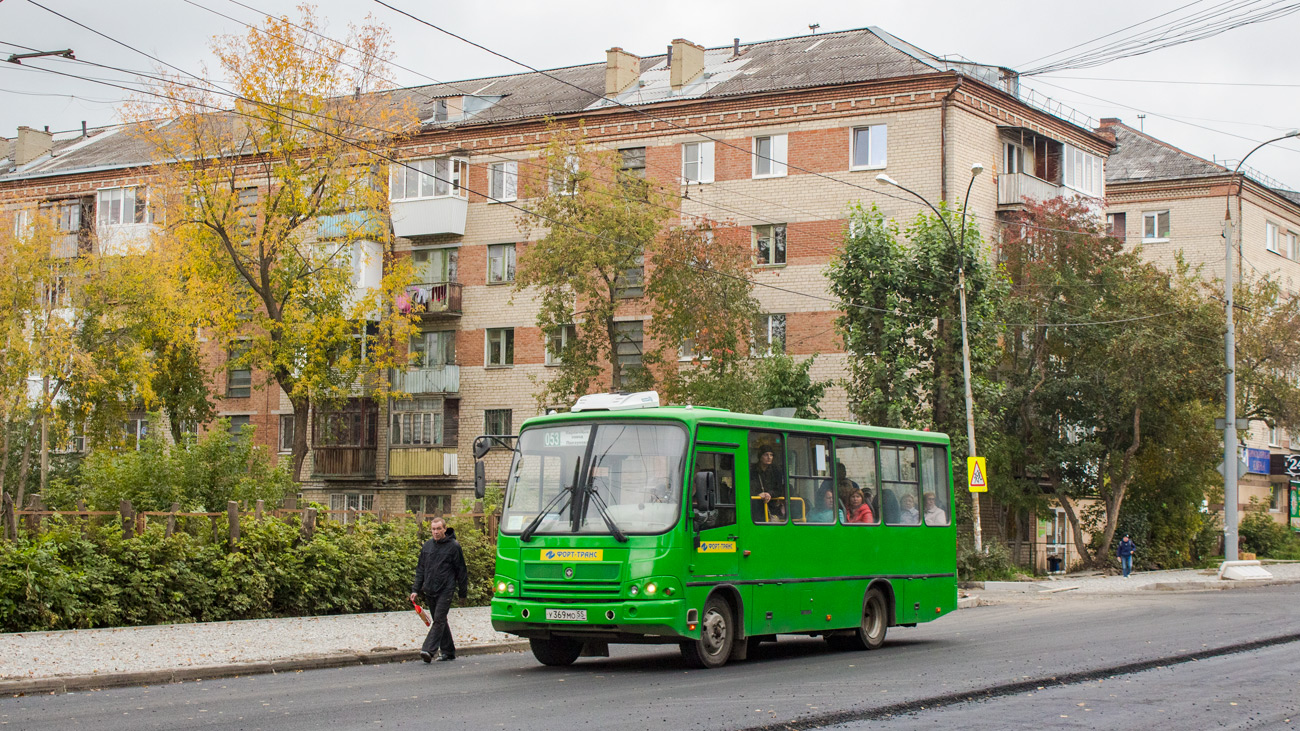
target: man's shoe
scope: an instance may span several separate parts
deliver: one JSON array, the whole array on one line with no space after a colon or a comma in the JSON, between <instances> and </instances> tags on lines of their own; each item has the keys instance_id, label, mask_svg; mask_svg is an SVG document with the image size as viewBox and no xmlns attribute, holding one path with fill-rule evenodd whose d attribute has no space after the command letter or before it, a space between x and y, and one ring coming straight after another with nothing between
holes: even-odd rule
<instances>
[{"instance_id":1,"label":"man's shoe","mask_svg":"<svg viewBox=\"0 0 1300 731\"><path fill-rule=\"evenodd\" d=\"M432 662L433 657L430 652L421 651L420 656L424 663L428 664Z\"/></svg>"},{"instance_id":2,"label":"man's shoe","mask_svg":"<svg viewBox=\"0 0 1300 731\"><path fill-rule=\"evenodd\" d=\"M444 654L439 655L437 659L439 661L452 661L456 659L455 655Z\"/></svg>"}]
</instances>

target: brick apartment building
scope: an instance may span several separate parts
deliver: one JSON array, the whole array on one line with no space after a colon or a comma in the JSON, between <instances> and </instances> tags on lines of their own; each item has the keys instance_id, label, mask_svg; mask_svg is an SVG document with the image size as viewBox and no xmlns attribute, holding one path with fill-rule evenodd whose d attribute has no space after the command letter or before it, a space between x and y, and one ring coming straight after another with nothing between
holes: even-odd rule
<instances>
[{"instance_id":1,"label":"brick apartment building","mask_svg":"<svg viewBox=\"0 0 1300 731\"><path fill-rule=\"evenodd\" d=\"M1074 194L1100 198L1105 194L1103 164L1114 145L1109 137L1021 99L1014 71L936 57L875 28L709 48L675 39L667 53L643 58L614 47L603 63L412 88L404 96L418 103L422 128L401 147L400 158L461 185L426 184L395 174L390 191L392 223L418 274L409 296L427 305L415 349L424 353L423 365L393 375L412 400L378 405L360 397L347 407L357 435L350 445L314 445L305 466L304 496L340 507L445 511L470 492L473 437L483 433L513 433L536 411L534 379L547 379L550 366L537 320L537 305L525 292L512 297L515 260L525 241L514 209L493 201L515 199L545 137L547 117L567 126L583 121L590 141L621 151L626 166L681 192L681 219L729 219L753 236L757 282L782 288L757 287L773 345L799 357L819 353L813 377L838 378L846 370L823 272L844 232L847 206L874 203L896 221L913 217L920 206L874 180L882 171L935 203L962 195L975 162L994 173L976 180L968 207L987 237L994 237L999 213L1020 207L1024 198ZM85 242L62 255L121 252L123 242L148 231L148 217L121 215L144 191L140 169L151 157L132 136L115 129L55 135L22 128L0 170L0 208L51 211L69 236ZM277 387L262 388L263 374L224 369L225 353L211 354L220 415L258 426L258 440L283 455L291 441L288 401ZM630 305L625 319L626 356L635 361L646 318ZM826 417L848 418L845 392L837 386L822 404Z\"/></svg>"},{"instance_id":2,"label":"brick apartment building","mask_svg":"<svg viewBox=\"0 0 1300 731\"><path fill-rule=\"evenodd\" d=\"M1223 280L1226 254L1222 230L1226 208L1238 226L1236 236L1241 248L1233 253L1234 280L1267 274L1276 278L1287 292L1300 295L1300 193L1284 189L1280 184L1247 167L1240 178L1233 175L1234 162L1222 164L1193 155L1113 119L1104 119L1097 131L1114 139L1117 145L1106 166L1107 217L1113 234L1131 247L1140 246L1144 257L1160 264L1172 264L1179 253L1190 265L1199 266L1206 281ZM1266 506L1277 520L1285 523L1298 503L1297 487L1281 469L1281 460L1265 457L1300 453L1300 436L1263 422L1252 422L1248 431L1239 433L1249 456L1248 471L1239 481L1239 510L1245 510L1253 499Z\"/></svg>"}]
</instances>

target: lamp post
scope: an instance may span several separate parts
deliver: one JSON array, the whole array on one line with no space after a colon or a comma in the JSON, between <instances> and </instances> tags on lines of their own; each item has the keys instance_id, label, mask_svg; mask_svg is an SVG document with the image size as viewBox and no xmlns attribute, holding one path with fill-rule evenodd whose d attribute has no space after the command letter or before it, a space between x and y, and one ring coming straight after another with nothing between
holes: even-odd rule
<instances>
[{"instance_id":1,"label":"lamp post","mask_svg":"<svg viewBox=\"0 0 1300 731\"><path fill-rule=\"evenodd\" d=\"M958 249L959 256L958 280L966 415L968 446L968 457L976 457L976 444L974 427L973 396L971 381L970 351L967 330L967 322L964 237L966 228L965 221L970 192L975 178L983 172L983 166L978 163L971 166L971 173L960 217L960 243L953 233L945 218L932 203L919 194L905 187L885 174L876 175L876 181L901 189L919 200L935 212L946 231L951 244ZM972 492L974 546L976 551L982 551L982 539L978 493Z\"/></svg>"},{"instance_id":2,"label":"lamp post","mask_svg":"<svg viewBox=\"0 0 1300 731\"><path fill-rule=\"evenodd\" d=\"M1292 130L1283 135L1258 144L1239 161L1229 181L1228 191L1225 200L1225 217L1223 225L1223 236L1225 240L1225 313L1226 322L1225 343L1226 385L1225 391L1224 452L1223 472L1224 476L1224 540L1225 562L1238 560L1238 495L1235 375L1234 293L1232 256L1234 240L1234 226L1231 215L1232 183L1236 180L1239 197L1242 185L1239 175L1245 160L1256 151L1269 144L1300 135L1300 130Z\"/></svg>"}]
</instances>

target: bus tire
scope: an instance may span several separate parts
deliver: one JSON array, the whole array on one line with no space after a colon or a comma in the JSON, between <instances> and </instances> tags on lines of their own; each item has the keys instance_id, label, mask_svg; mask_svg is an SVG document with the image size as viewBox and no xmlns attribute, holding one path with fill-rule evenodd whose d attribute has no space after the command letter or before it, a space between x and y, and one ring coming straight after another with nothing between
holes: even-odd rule
<instances>
[{"instance_id":1,"label":"bus tire","mask_svg":"<svg viewBox=\"0 0 1300 731\"><path fill-rule=\"evenodd\" d=\"M707 600L701 614L700 629L701 639L681 643L681 652L688 665L698 668L710 669L720 667L726 663L731 653L733 643L736 641L736 629L730 605L722 598L715 595Z\"/></svg>"},{"instance_id":2,"label":"bus tire","mask_svg":"<svg viewBox=\"0 0 1300 731\"><path fill-rule=\"evenodd\" d=\"M884 643L888 625L887 603L879 590L872 588L866 595L863 606L863 614L859 627L848 634L835 634L826 636L827 645L836 650L878 650Z\"/></svg>"},{"instance_id":3,"label":"bus tire","mask_svg":"<svg viewBox=\"0 0 1300 731\"><path fill-rule=\"evenodd\" d=\"M558 638L548 639L530 638L529 642L532 652L537 660L544 665L558 667L571 665L577 660L583 650L583 643L579 641Z\"/></svg>"}]
</instances>

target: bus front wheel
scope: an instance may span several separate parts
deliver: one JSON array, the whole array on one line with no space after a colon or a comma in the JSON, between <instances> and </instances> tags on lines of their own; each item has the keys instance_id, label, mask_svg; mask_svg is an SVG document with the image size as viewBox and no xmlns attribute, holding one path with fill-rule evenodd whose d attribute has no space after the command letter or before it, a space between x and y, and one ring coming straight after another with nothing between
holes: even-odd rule
<instances>
[{"instance_id":1,"label":"bus front wheel","mask_svg":"<svg viewBox=\"0 0 1300 731\"><path fill-rule=\"evenodd\" d=\"M543 664L549 666L567 666L573 664L581 654L583 647L583 642L566 639L547 639L529 638L530 647L536 659Z\"/></svg>"},{"instance_id":2,"label":"bus front wheel","mask_svg":"<svg viewBox=\"0 0 1300 731\"><path fill-rule=\"evenodd\" d=\"M716 668L725 664L731 652L736 633L731 609L726 601L717 596L712 596L706 602L701 616L699 640L681 643L681 652L687 663L693 667L702 668Z\"/></svg>"},{"instance_id":3,"label":"bus front wheel","mask_svg":"<svg viewBox=\"0 0 1300 731\"><path fill-rule=\"evenodd\" d=\"M884 643L888 625L887 604L882 594L876 589L871 589L865 597L862 620L859 627L848 635L840 634L827 636L827 642L833 649L852 650L878 650Z\"/></svg>"}]
</instances>

